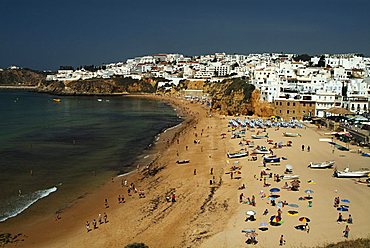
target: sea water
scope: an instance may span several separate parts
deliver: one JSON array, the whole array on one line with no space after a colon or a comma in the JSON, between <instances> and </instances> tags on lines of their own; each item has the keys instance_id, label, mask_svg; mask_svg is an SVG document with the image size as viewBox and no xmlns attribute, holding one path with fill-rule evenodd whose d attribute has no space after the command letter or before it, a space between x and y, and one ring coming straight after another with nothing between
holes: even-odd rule
<instances>
[{"instance_id":1,"label":"sea water","mask_svg":"<svg viewBox=\"0 0 370 248\"><path fill-rule=\"evenodd\" d=\"M0 90L0 222L4 221L21 213L26 214L33 207L40 207L47 211L55 211L69 206L76 198L81 197L89 190L99 186L110 177L118 173L128 172L136 158L153 142L156 135L167 128L177 125L181 122L173 108L165 103L148 99L117 96L113 97L100 97L68 96L61 97L61 102L53 102L53 96L31 92Z\"/></svg>"}]
</instances>

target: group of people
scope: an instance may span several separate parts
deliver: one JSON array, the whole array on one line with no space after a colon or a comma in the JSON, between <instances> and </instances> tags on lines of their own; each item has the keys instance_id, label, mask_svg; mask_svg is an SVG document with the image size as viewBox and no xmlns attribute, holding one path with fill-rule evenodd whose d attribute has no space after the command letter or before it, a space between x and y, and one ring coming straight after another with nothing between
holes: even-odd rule
<instances>
[{"instance_id":1,"label":"group of people","mask_svg":"<svg viewBox=\"0 0 370 248\"><path fill-rule=\"evenodd\" d=\"M86 225L87 232L89 232L98 228L98 224L99 222L99 225L101 225L105 223L108 223L108 219L107 219L108 217L106 213L104 211L103 217L100 213L98 217L98 222L97 222L95 218L91 223L92 224L92 228L91 229L90 223L91 222L87 221L85 227Z\"/></svg>"}]
</instances>

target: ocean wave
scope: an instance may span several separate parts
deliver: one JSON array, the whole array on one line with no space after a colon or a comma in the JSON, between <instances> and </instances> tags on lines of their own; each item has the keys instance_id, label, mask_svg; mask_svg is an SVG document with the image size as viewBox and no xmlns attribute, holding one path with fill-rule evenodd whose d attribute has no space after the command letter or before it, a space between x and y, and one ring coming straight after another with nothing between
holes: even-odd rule
<instances>
[{"instance_id":1,"label":"ocean wave","mask_svg":"<svg viewBox=\"0 0 370 248\"><path fill-rule=\"evenodd\" d=\"M166 133L168 131L178 127L182 125L182 123L180 123L176 125L166 129L166 131L165 129L163 133Z\"/></svg>"},{"instance_id":2,"label":"ocean wave","mask_svg":"<svg viewBox=\"0 0 370 248\"><path fill-rule=\"evenodd\" d=\"M31 193L11 198L7 204L5 205L7 205L5 210L0 210L0 222L3 222L8 219L14 217L18 215L28 208L33 204L39 200L46 197L57 190L57 187L52 187L52 188L41 190Z\"/></svg>"}]
</instances>

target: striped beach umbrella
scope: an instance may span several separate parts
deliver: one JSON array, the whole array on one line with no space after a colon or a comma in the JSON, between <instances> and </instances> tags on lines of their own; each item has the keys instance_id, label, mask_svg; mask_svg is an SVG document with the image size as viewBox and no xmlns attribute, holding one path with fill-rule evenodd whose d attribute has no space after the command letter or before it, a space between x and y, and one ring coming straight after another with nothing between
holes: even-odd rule
<instances>
[{"instance_id":1,"label":"striped beach umbrella","mask_svg":"<svg viewBox=\"0 0 370 248\"><path fill-rule=\"evenodd\" d=\"M276 192L280 192L280 189L278 188L271 188L270 191L271 192L275 193Z\"/></svg>"},{"instance_id":2,"label":"striped beach umbrella","mask_svg":"<svg viewBox=\"0 0 370 248\"><path fill-rule=\"evenodd\" d=\"M306 217L301 217L300 216L299 221L306 223L310 222L310 219Z\"/></svg>"}]
</instances>

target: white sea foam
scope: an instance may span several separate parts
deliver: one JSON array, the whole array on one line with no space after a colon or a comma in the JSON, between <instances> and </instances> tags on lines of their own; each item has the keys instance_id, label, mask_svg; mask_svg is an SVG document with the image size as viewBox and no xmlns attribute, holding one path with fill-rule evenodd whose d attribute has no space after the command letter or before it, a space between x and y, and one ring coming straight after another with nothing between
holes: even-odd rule
<instances>
[{"instance_id":1,"label":"white sea foam","mask_svg":"<svg viewBox=\"0 0 370 248\"><path fill-rule=\"evenodd\" d=\"M31 193L19 196L15 198L11 199L11 200L8 205L9 209L2 212L0 212L0 222L2 222L8 219L16 216L21 213L28 208L33 204L39 200L46 197L57 190L57 187L52 187L52 188L41 190Z\"/></svg>"},{"instance_id":2,"label":"white sea foam","mask_svg":"<svg viewBox=\"0 0 370 248\"><path fill-rule=\"evenodd\" d=\"M178 127L182 125L182 123L180 123L177 125L166 129L163 133L166 133L168 131Z\"/></svg>"}]
</instances>

